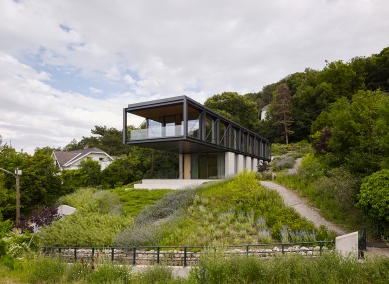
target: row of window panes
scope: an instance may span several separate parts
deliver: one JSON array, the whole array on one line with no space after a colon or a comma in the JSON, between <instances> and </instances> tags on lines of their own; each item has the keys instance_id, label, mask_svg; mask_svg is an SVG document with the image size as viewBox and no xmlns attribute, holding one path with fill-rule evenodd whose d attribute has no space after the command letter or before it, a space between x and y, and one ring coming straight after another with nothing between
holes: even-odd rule
<instances>
[{"instance_id":1,"label":"row of window panes","mask_svg":"<svg viewBox=\"0 0 389 284\"><path fill-rule=\"evenodd\" d=\"M248 146L247 143L247 137L248 133L238 133L238 129L232 127L231 134L232 135L228 135L228 131L231 126L222 122L219 123L219 143L217 143L216 138L216 125L218 120L212 119L214 118L206 114L205 121L205 141L227 147L228 138L231 146L229 148L233 149L238 150L238 145L237 140L240 135L240 145L239 150L250 154L254 154L260 156L264 156L266 148L266 143L259 140L255 137L250 135L248 141ZM200 139L200 120L202 113L201 113L193 108L189 107L188 118L188 136L193 138Z\"/></svg>"}]
</instances>

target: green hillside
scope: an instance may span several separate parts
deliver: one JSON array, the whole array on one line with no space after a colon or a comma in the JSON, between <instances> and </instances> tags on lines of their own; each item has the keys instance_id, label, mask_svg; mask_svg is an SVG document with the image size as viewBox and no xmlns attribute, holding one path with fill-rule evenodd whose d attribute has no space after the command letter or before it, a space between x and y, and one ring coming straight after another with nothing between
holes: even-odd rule
<instances>
[{"instance_id":1,"label":"green hillside","mask_svg":"<svg viewBox=\"0 0 389 284\"><path fill-rule=\"evenodd\" d=\"M315 228L313 223L299 216L294 209L286 206L278 192L260 187L256 174L252 172L244 172L239 174L233 179L210 184L191 190L182 190L167 193L167 190L127 190L98 191L91 189L84 189L60 199L61 203L77 207L77 212L42 229L41 236L43 245L68 246L111 246L178 245L196 246L211 245L251 244L281 242L296 242L334 239L334 234L329 232L324 228ZM143 207L139 213L131 216L130 212L135 212ZM97 237L96 230L100 231Z\"/></svg>"}]
</instances>

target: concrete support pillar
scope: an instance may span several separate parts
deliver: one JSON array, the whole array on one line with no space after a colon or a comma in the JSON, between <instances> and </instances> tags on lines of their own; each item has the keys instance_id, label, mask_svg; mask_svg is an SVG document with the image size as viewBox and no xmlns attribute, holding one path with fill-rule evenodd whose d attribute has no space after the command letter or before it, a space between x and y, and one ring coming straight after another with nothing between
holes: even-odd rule
<instances>
[{"instance_id":1,"label":"concrete support pillar","mask_svg":"<svg viewBox=\"0 0 389 284\"><path fill-rule=\"evenodd\" d=\"M248 156L244 157L246 158L246 168L248 171L252 171L252 158Z\"/></svg>"},{"instance_id":2,"label":"concrete support pillar","mask_svg":"<svg viewBox=\"0 0 389 284\"><path fill-rule=\"evenodd\" d=\"M230 152L226 152L225 155L225 176L228 177L232 176L236 173L234 171L235 169L235 153Z\"/></svg>"},{"instance_id":3,"label":"concrete support pillar","mask_svg":"<svg viewBox=\"0 0 389 284\"><path fill-rule=\"evenodd\" d=\"M252 170L256 172L258 171L258 166L257 168L258 164L258 159L254 158L252 158L252 163L253 165Z\"/></svg>"},{"instance_id":4,"label":"concrete support pillar","mask_svg":"<svg viewBox=\"0 0 389 284\"><path fill-rule=\"evenodd\" d=\"M240 154L238 154L237 163L237 173L241 172L242 170L243 172L244 164L244 160L243 162L244 156Z\"/></svg>"}]
</instances>

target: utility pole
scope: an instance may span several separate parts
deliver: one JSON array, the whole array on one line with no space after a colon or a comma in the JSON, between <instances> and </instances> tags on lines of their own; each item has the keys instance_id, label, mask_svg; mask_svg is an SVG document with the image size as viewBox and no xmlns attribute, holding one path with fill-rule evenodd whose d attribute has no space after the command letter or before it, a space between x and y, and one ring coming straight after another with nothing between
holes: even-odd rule
<instances>
[{"instance_id":1,"label":"utility pole","mask_svg":"<svg viewBox=\"0 0 389 284\"><path fill-rule=\"evenodd\" d=\"M16 168L15 172L16 182L16 226L18 226L20 221L20 176L22 173L22 171L17 168Z\"/></svg>"}]
</instances>

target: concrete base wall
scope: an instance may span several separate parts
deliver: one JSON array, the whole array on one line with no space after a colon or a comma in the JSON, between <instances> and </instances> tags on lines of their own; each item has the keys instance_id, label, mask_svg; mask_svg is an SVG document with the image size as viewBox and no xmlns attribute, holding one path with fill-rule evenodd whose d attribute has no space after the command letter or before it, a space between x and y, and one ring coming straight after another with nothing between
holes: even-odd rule
<instances>
[{"instance_id":1,"label":"concrete base wall","mask_svg":"<svg viewBox=\"0 0 389 284\"><path fill-rule=\"evenodd\" d=\"M336 236L335 247L336 251L345 257L351 256L352 257L358 258L358 232L354 232L349 234L348 234L337 237Z\"/></svg>"},{"instance_id":2,"label":"concrete base wall","mask_svg":"<svg viewBox=\"0 0 389 284\"><path fill-rule=\"evenodd\" d=\"M190 187L198 186L206 182L216 182L221 181L220 179L216 180L212 179L144 179L143 181L142 179L142 184L134 184L134 188L137 189L184 189Z\"/></svg>"}]
</instances>

